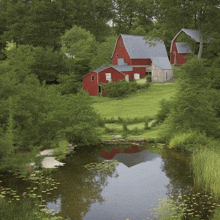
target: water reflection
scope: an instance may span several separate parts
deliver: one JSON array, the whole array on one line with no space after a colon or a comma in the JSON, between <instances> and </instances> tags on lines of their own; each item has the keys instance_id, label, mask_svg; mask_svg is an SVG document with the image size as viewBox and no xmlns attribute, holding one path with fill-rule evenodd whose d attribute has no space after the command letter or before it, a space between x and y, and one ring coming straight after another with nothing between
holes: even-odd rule
<instances>
[{"instance_id":1,"label":"water reflection","mask_svg":"<svg viewBox=\"0 0 220 220\"><path fill-rule=\"evenodd\" d=\"M128 218L132 220L141 220L154 217L149 210L152 205L157 206L158 202L158 198L168 198L172 196L177 197L177 195L186 194L193 182L190 176L191 172L189 168L189 156L185 154L171 151L167 149L163 149L152 151L134 145L128 149L116 148L106 150L90 150L85 153L85 149L79 150L65 161L65 166L57 169L50 174L55 181L62 183L49 195L43 197L47 202L47 209L53 209L56 211L60 211L60 215L67 219L74 220L117 220L119 219L124 220ZM83 165L90 163L97 163L104 159L109 159L110 157L119 160L119 165L112 169L101 172L97 170L86 170ZM20 193L24 192L24 183L17 179L13 179L11 182L2 178L2 182L3 186L8 186L14 189L21 188Z\"/></svg>"}]
</instances>

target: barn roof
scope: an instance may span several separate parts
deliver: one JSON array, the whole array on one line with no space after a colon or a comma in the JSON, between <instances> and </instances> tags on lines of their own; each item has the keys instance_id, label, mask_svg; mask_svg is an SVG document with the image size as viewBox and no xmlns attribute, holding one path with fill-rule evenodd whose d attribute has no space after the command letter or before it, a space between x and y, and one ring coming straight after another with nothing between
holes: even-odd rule
<instances>
[{"instance_id":1,"label":"barn roof","mask_svg":"<svg viewBox=\"0 0 220 220\"><path fill-rule=\"evenodd\" d=\"M91 72L98 72L98 73L104 70L112 67L113 68L120 72L123 71L132 71L133 69L133 67L132 66L124 65L111 65L113 66L101 67L96 69Z\"/></svg>"},{"instance_id":2,"label":"barn roof","mask_svg":"<svg viewBox=\"0 0 220 220\"><path fill-rule=\"evenodd\" d=\"M189 36L194 40L197 42L200 42L200 38L201 34L198 30L188 29L182 28L184 29L181 29L173 39L171 42L170 52L172 52L172 46L175 39L183 32Z\"/></svg>"},{"instance_id":3,"label":"barn roof","mask_svg":"<svg viewBox=\"0 0 220 220\"><path fill-rule=\"evenodd\" d=\"M167 69L171 70L172 68L172 67L169 61L168 57L153 57L152 59L152 63L156 66L162 69L166 69L169 70Z\"/></svg>"},{"instance_id":4,"label":"barn roof","mask_svg":"<svg viewBox=\"0 0 220 220\"><path fill-rule=\"evenodd\" d=\"M184 53L191 53L192 51L190 47L187 43L183 42L177 42L176 45L178 53L181 53L179 54Z\"/></svg>"},{"instance_id":5,"label":"barn roof","mask_svg":"<svg viewBox=\"0 0 220 220\"><path fill-rule=\"evenodd\" d=\"M153 57L167 57L167 52L165 46L165 44L161 41L153 40L148 43L146 39L144 39L144 36L140 36L132 35L121 34L125 47L131 59L150 59Z\"/></svg>"},{"instance_id":6,"label":"barn roof","mask_svg":"<svg viewBox=\"0 0 220 220\"><path fill-rule=\"evenodd\" d=\"M184 32L193 39L197 42L200 42L200 37L201 35L199 31L198 30L186 29L182 28L184 29L181 29L181 31L179 33L183 31Z\"/></svg>"}]
</instances>

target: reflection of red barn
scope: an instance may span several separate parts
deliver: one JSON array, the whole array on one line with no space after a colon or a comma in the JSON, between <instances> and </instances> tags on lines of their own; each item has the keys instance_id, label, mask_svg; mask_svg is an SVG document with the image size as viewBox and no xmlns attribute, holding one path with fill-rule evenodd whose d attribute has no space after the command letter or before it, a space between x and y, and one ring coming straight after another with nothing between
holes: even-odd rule
<instances>
[{"instance_id":1,"label":"reflection of red barn","mask_svg":"<svg viewBox=\"0 0 220 220\"><path fill-rule=\"evenodd\" d=\"M184 64L187 60L186 55L192 53L192 49L191 51L190 45L185 42L180 42L179 39L182 34L188 35L192 39L196 42L199 43L200 41L200 32L196 30L186 29L181 29L178 34L174 37L171 43L170 54L170 63L176 65L180 65Z\"/></svg>"},{"instance_id":2,"label":"reflection of red barn","mask_svg":"<svg viewBox=\"0 0 220 220\"><path fill-rule=\"evenodd\" d=\"M113 159L116 154L120 153L121 152L117 149L115 148L111 150L112 151L108 153L108 152L102 150L101 152L100 150L100 155L102 158L109 159L107 160ZM124 149L124 153L136 153L141 151L139 150L137 145L134 145L128 148Z\"/></svg>"},{"instance_id":3,"label":"reflection of red barn","mask_svg":"<svg viewBox=\"0 0 220 220\"><path fill-rule=\"evenodd\" d=\"M152 81L155 82L167 81L172 80L173 76L172 68L170 64L165 46L163 42L155 40L147 43L143 36L121 34L118 38L116 44L115 49L112 56L112 67L102 67L98 69L92 71L83 77L83 89L87 91L91 95L97 95L102 94L101 87L98 85L101 83L107 83L110 81L117 81L123 79L128 81L141 78L147 75L152 75Z\"/></svg>"}]
</instances>

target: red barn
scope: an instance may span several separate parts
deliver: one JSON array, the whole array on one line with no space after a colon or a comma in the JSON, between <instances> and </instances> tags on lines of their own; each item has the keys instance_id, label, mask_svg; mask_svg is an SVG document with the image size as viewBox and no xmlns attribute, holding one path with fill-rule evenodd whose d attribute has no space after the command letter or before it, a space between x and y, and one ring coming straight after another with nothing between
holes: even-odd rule
<instances>
[{"instance_id":1,"label":"red barn","mask_svg":"<svg viewBox=\"0 0 220 220\"><path fill-rule=\"evenodd\" d=\"M147 43L143 36L120 34L117 40L115 48L112 57L112 67L102 67L98 69L94 70L83 77L83 89L88 91L89 95L97 95L102 94L101 87L98 85L101 83L108 83L107 77L111 75L111 80L116 81L123 79L125 79L128 81L141 78L148 74L152 75L152 82L170 81L173 77L173 73L172 68L170 64L165 46L163 42L154 40Z\"/></svg>"},{"instance_id":2,"label":"red barn","mask_svg":"<svg viewBox=\"0 0 220 220\"><path fill-rule=\"evenodd\" d=\"M99 85L102 83L107 83L110 81L114 81L116 82L120 80L127 80L128 82L128 76L125 76L132 73L132 68L128 66L123 68L117 66L113 66L111 67L102 67L92 71L84 76L83 79L83 89L88 92L89 95L95 96L102 95L106 95L102 90L101 86Z\"/></svg>"},{"instance_id":3,"label":"red barn","mask_svg":"<svg viewBox=\"0 0 220 220\"><path fill-rule=\"evenodd\" d=\"M181 29L178 34L174 37L171 43L170 54L170 60L171 64L177 65L181 65L185 63L187 60L187 54L193 53L192 52L192 51L189 44L185 42L181 42L181 38L183 35L187 35L188 36L196 42L199 43L200 41L200 32L196 30L186 29Z\"/></svg>"}]
</instances>

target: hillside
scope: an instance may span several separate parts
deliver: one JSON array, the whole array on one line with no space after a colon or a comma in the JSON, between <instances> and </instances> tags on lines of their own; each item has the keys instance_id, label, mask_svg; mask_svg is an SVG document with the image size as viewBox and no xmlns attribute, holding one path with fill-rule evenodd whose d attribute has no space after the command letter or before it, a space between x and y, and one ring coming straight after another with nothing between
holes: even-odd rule
<instances>
[{"instance_id":1,"label":"hillside","mask_svg":"<svg viewBox=\"0 0 220 220\"><path fill-rule=\"evenodd\" d=\"M160 126L153 127L146 130L145 127L146 118L150 117L154 118L156 115L160 107L160 101L163 99L170 99L176 92L176 83L162 83L160 84L153 84L147 89L141 90L127 97L120 99L104 97L92 97L93 102L93 106L105 121L105 126L102 128L100 128L101 135L103 140L110 139L115 139L116 135L120 135L124 138L145 138L148 140L154 140L159 138L159 134L163 128ZM124 127L123 123L126 123L126 127Z\"/></svg>"},{"instance_id":2,"label":"hillside","mask_svg":"<svg viewBox=\"0 0 220 220\"><path fill-rule=\"evenodd\" d=\"M104 118L113 118L111 117L118 118L118 117L125 118L133 118L146 116L151 117L155 116L159 108L159 102L163 99L168 99L175 94L176 90L176 83L163 83L161 84L152 84L149 88L145 90L141 90L127 97L120 99L116 99L105 97L92 97L93 101L93 106L98 113Z\"/></svg>"}]
</instances>

